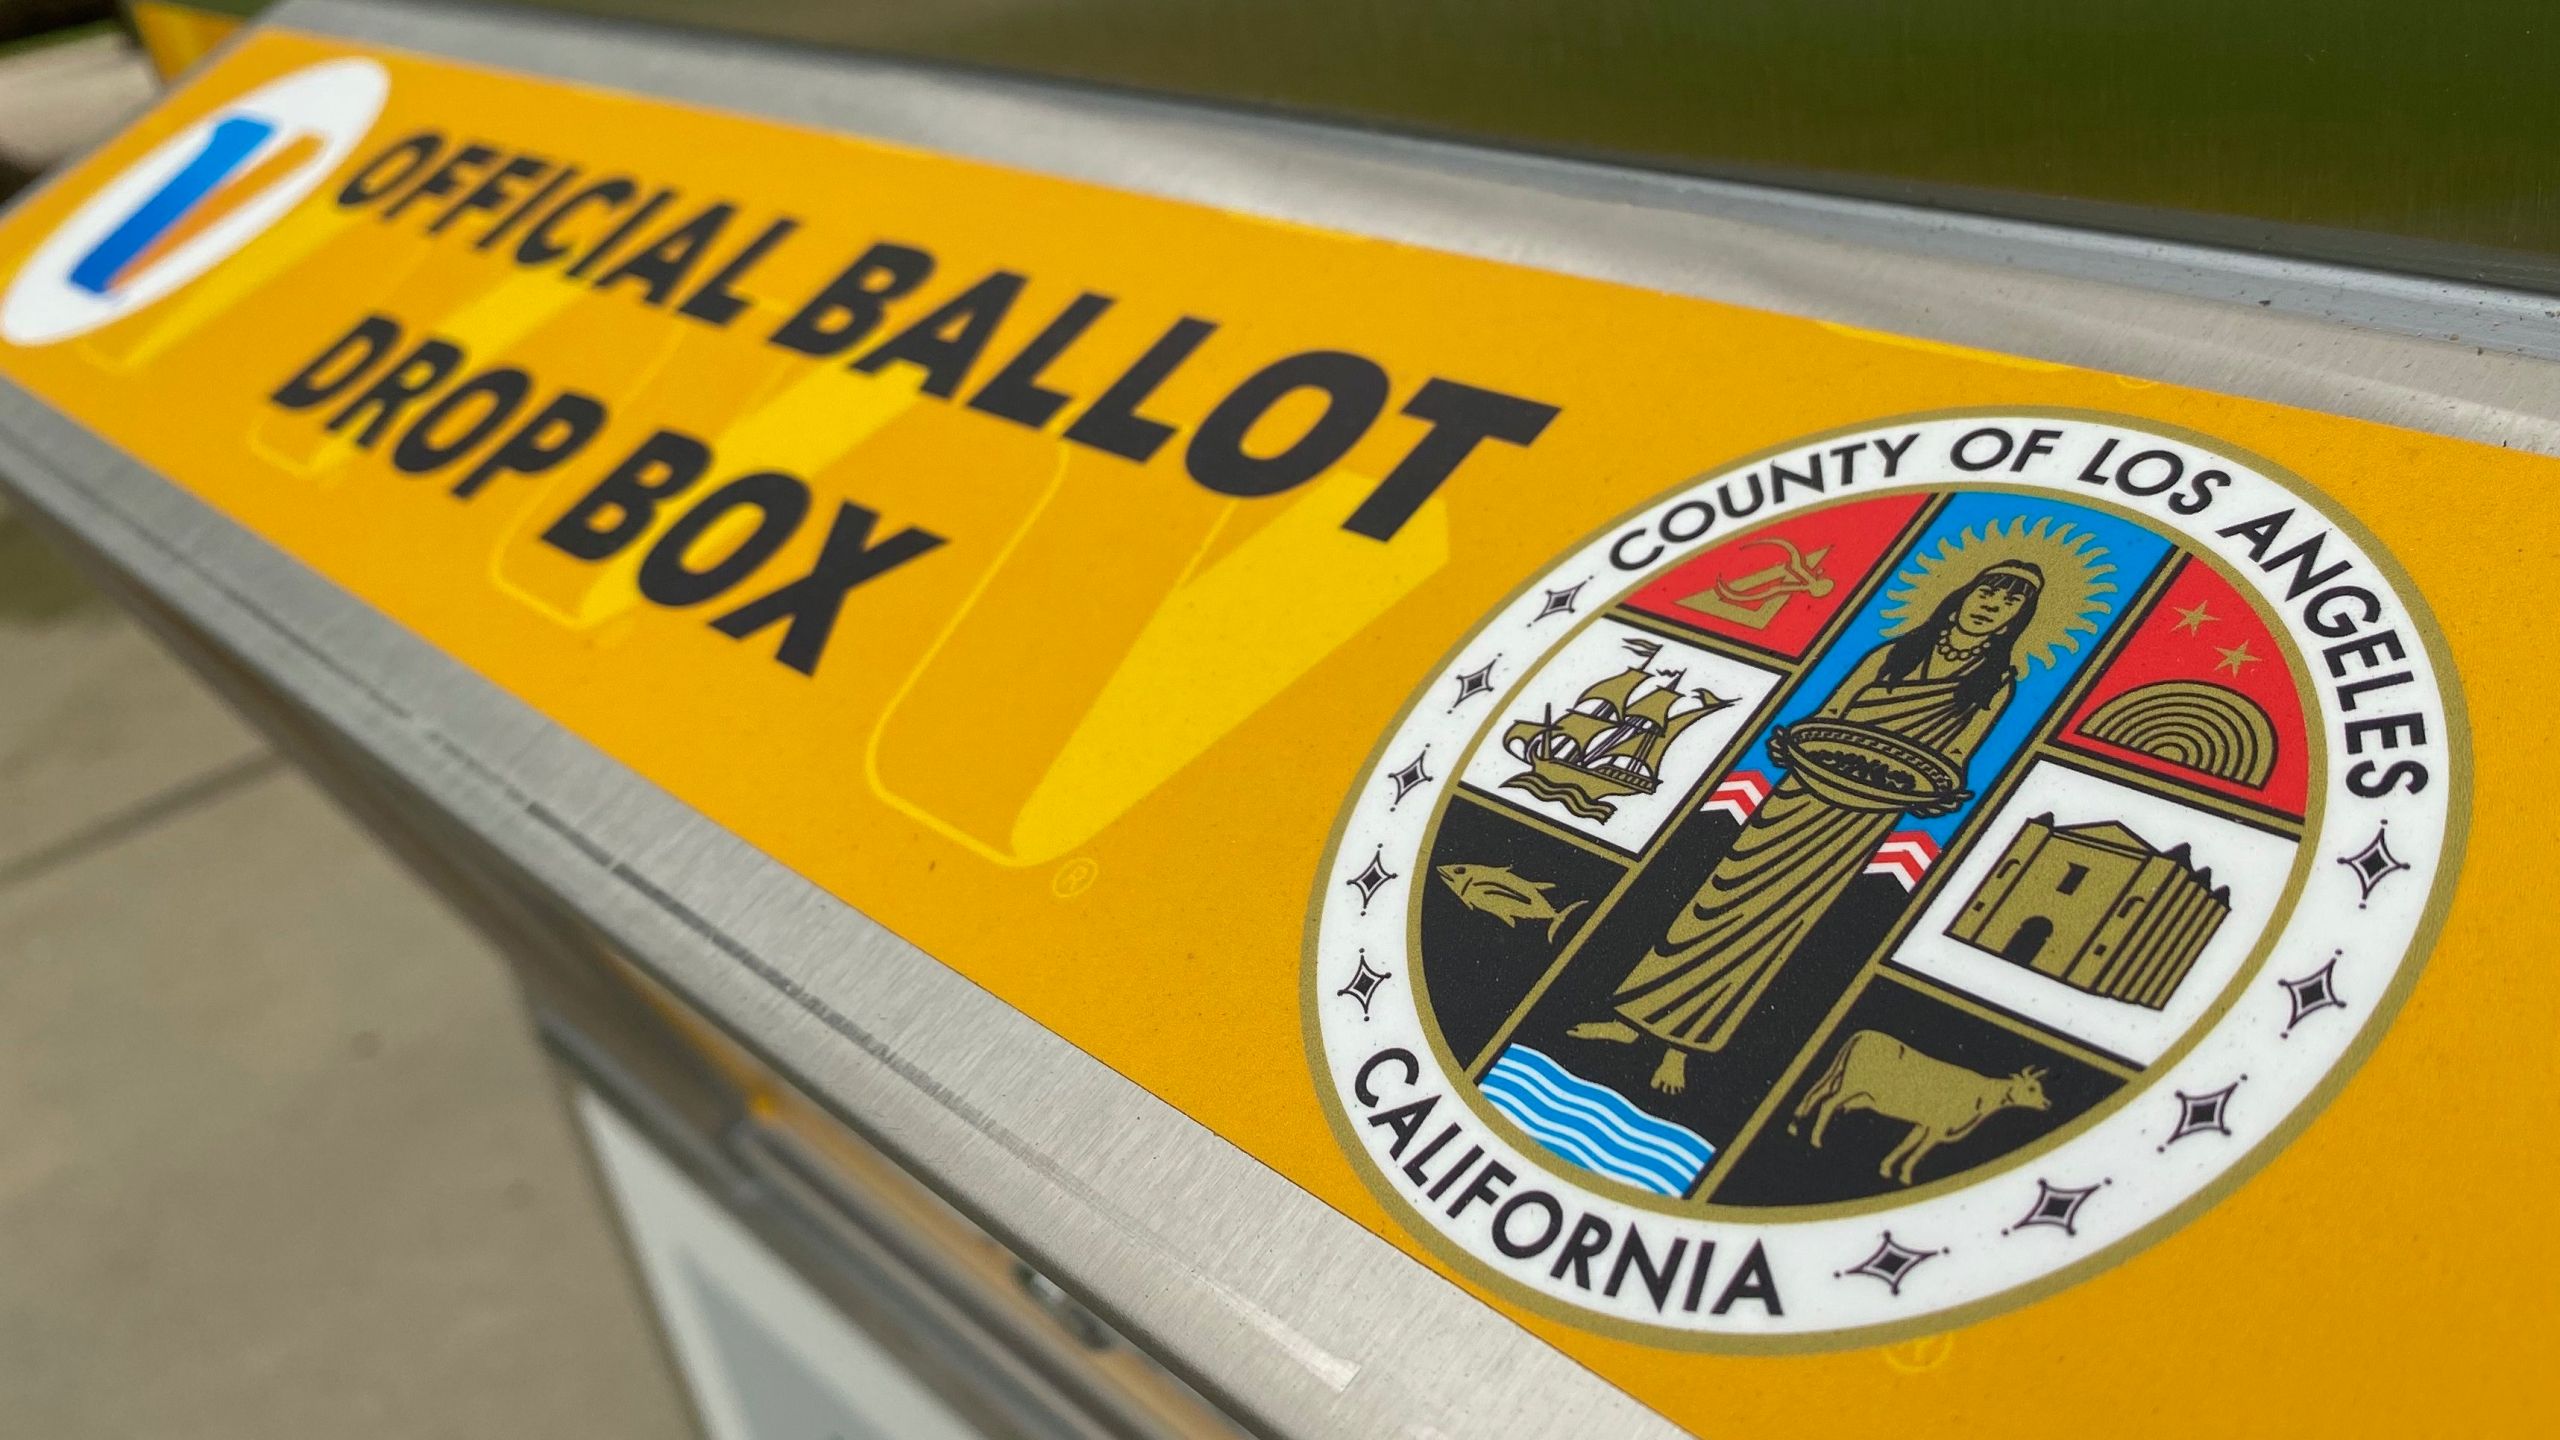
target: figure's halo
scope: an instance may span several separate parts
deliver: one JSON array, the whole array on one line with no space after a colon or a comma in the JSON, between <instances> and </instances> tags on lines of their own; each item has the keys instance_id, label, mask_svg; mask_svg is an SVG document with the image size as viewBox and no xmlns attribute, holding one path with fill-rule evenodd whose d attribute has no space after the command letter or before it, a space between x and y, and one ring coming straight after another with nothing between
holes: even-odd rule
<instances>
[{"instance_id":1,"label":"figure's halo","mask_svg":"<svg viewBox=\"0 0 2560 1440\"><path fill-rule=\"evenodd\" d=\"M2033 620L2018 638L2013 653L2021 663L2051 666L2057 651L2076 651L2080 634L2093 634L2108 605L2101 599L2118 588L2104 578L2116 570L2095 535L2046 515L2030 522L2019 516L1943 539L1934 553L1915 556L1914 567L1898 573L1888 594L1886 637L1899 636L1926 622L1948 595L1993 565L2015 561L2035 565L2045 578Z\"/></svg>"}]
</instances>

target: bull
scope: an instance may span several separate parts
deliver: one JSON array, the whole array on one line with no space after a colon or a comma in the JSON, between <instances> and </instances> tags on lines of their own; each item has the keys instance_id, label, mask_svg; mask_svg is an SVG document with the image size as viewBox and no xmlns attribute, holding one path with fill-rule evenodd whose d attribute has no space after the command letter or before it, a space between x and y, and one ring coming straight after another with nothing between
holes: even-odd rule
<instances>
[{"instance_id":1,"label":"bull","mask_svg":"<svg viewBox=\"0 0 2560 1440\"><path fill-rule=\"evenodd\" d=\"M2005 1077L1985 1076L1924 1054L1881 1032L1861 1029L1842 1043L1829 1067L1797 1104L1787 1130L1794 1135L1808 1116L1814 1121L1809 1143L1820 1149L1831 1120L1844 1110L1863 1110L1908 1123L1911 1129L1880 1163L1878 1173L1903 1185L1913 1183L1915 1166L1938 1146L1967 1137L1991 1116L2009 1107L2042 1112L2051 1107L2043 1089L2044 1067L2031 1066Z\"/></svg>"}]
</instances>

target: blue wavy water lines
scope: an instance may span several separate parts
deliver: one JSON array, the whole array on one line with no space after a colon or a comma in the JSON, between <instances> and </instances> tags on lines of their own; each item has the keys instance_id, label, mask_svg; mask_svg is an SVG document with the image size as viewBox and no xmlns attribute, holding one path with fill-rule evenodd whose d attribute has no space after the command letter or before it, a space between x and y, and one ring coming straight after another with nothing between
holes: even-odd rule
<instances>
[{"instance_id":1,"label":"blue wavy water lines","mask_svg":"<svg viewBox=\"0 0 2560 1440\"><path fill-rule=\"evenodd\" d=\"M1575 1076L1551 1058L1529 1046L1513 1045L1504 1050L1480 1081L1481 1091L1503 1114L1549 1150L1583 1168L1667 1197L1684 1194L1713 1159L1716 1148L1693 1130L1638 1110L1617 1092Z\"/></svg>"}]
</instances>

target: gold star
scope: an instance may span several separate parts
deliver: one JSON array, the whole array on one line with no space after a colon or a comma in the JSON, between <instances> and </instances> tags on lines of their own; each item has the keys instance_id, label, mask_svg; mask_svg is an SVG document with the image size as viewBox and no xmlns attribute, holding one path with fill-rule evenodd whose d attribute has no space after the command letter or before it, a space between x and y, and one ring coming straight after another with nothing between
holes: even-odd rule
<instances>
[{"instance_id":1,"label":"gold star","mask_svg":"<svg viewBox=\"0 0 2560 1440\"><path fill-rule=\"evenodd\" d=\"M2214 668L2218 671L2227 669L2236 676L2241 674L2244 666L2251 663L2259 663L2263 658L2250 653L2245 639L2240 646L2227 649L2216 647L2220 660Z\"/></svg>"},{"instance_id":2,"label":"gold star","mask_svg":"<svg viewBox=\"0 0 2560 1440\"><path fill-rule=\"evenodd\" d=\"M2204 624L2213 623L2218 617L2211 616L2204 601L2190 609L2181 609L2177 611L2180 618L2173 627L2192 635L2198 633Z\"/></svg>"}]
</instances>

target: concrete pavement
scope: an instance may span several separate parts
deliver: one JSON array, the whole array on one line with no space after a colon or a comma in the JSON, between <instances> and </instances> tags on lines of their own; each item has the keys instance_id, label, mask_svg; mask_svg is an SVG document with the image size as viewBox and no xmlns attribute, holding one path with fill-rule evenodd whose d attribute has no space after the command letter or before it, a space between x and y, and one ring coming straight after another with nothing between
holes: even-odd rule
<instances>
[{"instance_id":1,"label":"concrete pavement","mask_svg":"<svg viewBox=\"0 0 2560 1440\"><path fill-rule=\"evenodd\" d=\"M65 1440L135 1436L276 1440L502 1435L657 1440L691 1430L498 959L323 798L11 518L0 514L0 1413L0 1432Z\"/></svg>"},{"instance_id":2,"label":"concrete pavement","mask_svg":"<svg viewBox=\"0 0 2560 1440\"><path fill-rule=\"evenodd\" d=\"M0 505L0 1435L69 1439L327 1440L536 1435L552 1440L672 1440L693 1430L498 958ZM155 87L132 49L106 34L0 56L0 187L89 144L147 102Z\"/></svg>"},{"instance_id":3,"label":"concrete pavement","mask_svg":"<svg viewBox=\"0 0 2560 1440\"><path fill-rule=\"evenodd\" d=\"M149 104L157 89L149 68L120 34L92 32L61 41L13 47L0 57L0 193L9 188L12 175L30 175L89 145Z\"/></svg>"}]
</instances>

